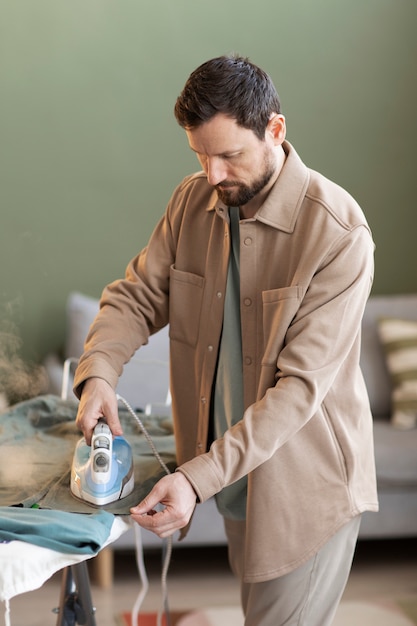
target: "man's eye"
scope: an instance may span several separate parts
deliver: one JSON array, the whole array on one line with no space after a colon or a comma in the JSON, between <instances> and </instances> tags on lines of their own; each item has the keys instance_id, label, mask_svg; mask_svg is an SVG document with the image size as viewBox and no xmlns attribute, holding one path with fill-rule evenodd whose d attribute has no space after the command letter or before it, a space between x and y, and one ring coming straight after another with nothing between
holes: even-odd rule
<instances>
[{"instance_id":1,"label":"man's eye","mask_svg":"<svg viewBox=\"0 0 417 626\"><path fill-rule=\"evenodd\" d=\"M238 157L240 153L234 153L230 154L227 154L223 155L223 158L226 160L230 160Z\"/></svg>"}]
</instances>

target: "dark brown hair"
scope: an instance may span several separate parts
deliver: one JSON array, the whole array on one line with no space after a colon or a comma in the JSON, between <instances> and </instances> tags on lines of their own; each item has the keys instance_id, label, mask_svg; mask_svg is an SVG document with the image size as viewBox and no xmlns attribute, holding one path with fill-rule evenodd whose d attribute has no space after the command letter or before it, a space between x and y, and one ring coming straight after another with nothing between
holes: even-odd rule
<instances>
[{"instance_id":1,"label":"dark brown hair","mask_svg":"<svg viewBox=\"0 0 417 626\"><path fill-rule=\"evenodd\" d=\"M281 113L280 99L273 83L268 74L245 58L235 55L218 57L204 63L192 72L176 102L174 112L179 125L186 129L193 129L208 121L218 113L222 113L234 119L240 126L252 130L258 138L263 139L268 122L272 113Z\"/></svg>"}]
</instances>

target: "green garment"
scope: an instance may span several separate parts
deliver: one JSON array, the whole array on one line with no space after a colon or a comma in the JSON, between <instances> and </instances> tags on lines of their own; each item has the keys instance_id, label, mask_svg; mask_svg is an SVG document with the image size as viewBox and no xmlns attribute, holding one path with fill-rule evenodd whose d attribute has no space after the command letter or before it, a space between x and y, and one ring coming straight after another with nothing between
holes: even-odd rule
<instances>
[{"instance_id":1,"label":"green garment","mask_svg":"<svg viewBox=\"0 0 417 626\"><path fill-rule=\"evenodd\" d=\"M218 363L214 394L214 425L216 438L222 437L225 431L242 418L244 410L243 394L242 349L240 311L240 282L239 249L240 244L239 231L239 207L229 207L230 218L231 250L228 268L224 313L223 328ZM243 477L217 494L216 499L217 507L221 514L228 518L236 520L244 520L246 516L247 477Z\"/></svg>"},{"instance_id":2,"label":"green garment","mask_svg":"<svg viewBox=\"0 0 417 626\"><path fill-rule=\"evenodd\" d=\"M37 503L42 509L51 509L76 513L94 513L97 509L93 505L75 498L69 491L70 470L76 444L81 436L75 425L77 402L46 394L15 405L0 415L0 506L20 506L28 508ZM155 483L164 473L136 422L125 409L119 408L119 414L125 437L131 446L134 460L135 488L129 496L101 507L113 514L130 514L130 508L142 500L149 492ZM163 459L173 471L176 466L174 433L171 419L163 416L140 416Z\"/></svg>"}]
</instances>

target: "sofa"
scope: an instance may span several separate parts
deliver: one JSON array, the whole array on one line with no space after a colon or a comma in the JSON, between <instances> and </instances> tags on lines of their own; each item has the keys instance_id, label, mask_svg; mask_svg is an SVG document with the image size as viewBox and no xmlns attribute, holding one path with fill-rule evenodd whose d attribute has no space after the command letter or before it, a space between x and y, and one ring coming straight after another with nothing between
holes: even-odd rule
<instances>
[{"instance_id":1,"label":"sofa","mask_svg":"<svg viewBox=\"0 0 417 626\"><path fill-rule=\"evenodd\" d=\"M417 347L413 349L413 341L417 336L417 294L403 295L371 296L367 304L363 322L361 364L368 391L374 422L374 436L380 512L363 514L360 539L404 538L417 536L417 429L416 425L417 403ZM138 351L124 370L117 390L132 406L146 410L169 410L168 328L151 337L148 344ZM98 309L98 301L86 295L74 292L69 295L66 312L66 336L62 355L49 355L45 362L49 380L49 393L62 395L62 376L64 359L78 359L82 352L84 339ZM216 510L215 501L211 500L197 506L193 522L186 538L177 545L188 546L222 545L226 543L222 521ZM406 368L411 372L408 378L406 394L411 411L406 420L396 420L394 415L397 402L402 393L400 378L395 370L401 360L392 348L397 345L390 335L404 332L411 337L409 353L406 358ZM114 549L129 549L134 546L134 533L130 530L113 545ZM150 532L144 531L142 540L145 548L160 547L160 540ZM71 388L71 376L66 384ZM410 363L414 358L414 368Z\"/></svg>"},{"instance_id":2,"label":"sofa","mask_svg":"<svg viewBox=\"0 0 417 626\"><path fill-rule=\"evenodd\" d=\"M362 325L361 366L366 383L373 417L375 453L379 504L379 513L364 513L361 526L360 537L365 539L417 537L417 425L416 421L417 409L417 294L402 295L371 296L366 307ZM399 322L401 326L406 326L406 334L411 332L410 346L408 362L401 364L399 355L398 368L410 371L412 416L407 426L395 422L394 407L395 392L398 391L396 363L387 359L387 349L396 343L388 337L381 337L381 323L387 324L393 322ZM407 341L403 338L404 347Z\"/></svg>"}]
</instances>

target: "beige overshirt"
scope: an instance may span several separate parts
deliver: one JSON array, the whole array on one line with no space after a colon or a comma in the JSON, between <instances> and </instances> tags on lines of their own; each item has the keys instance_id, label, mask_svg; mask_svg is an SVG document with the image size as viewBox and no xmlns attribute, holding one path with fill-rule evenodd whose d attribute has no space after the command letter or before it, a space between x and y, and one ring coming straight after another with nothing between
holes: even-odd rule
<instances>
[{"instance_id":1,"label":"beige overshirt","mask_svg":"<svg viewBox=\"0 0 417 626\"><path fill-rule=\"evenodd\" d=\"M169 323L172 403L179 469L189 478L201 502L248 473L247 539L245 577L248 582L258 582L283 575L307 561L347 521L365 510L378 510L373 445L372 420L366 389L359 365L361 320L373 280L373 240L362 210L346 191L304 165L290 143L284 142L287 159L274 187L254 218L240 221L241 314L245 411L243 419L207 450L211 393L221 332L230 241L227 211L203 173L192 174L177 187L146 248L128 266L125 278L109 285L103 292L100 311L89 333L84 354L77 369L75 387L77 394L88 377L99 376L115 387L124 364L151 334Z\"/></svg>"}]
</instances>

